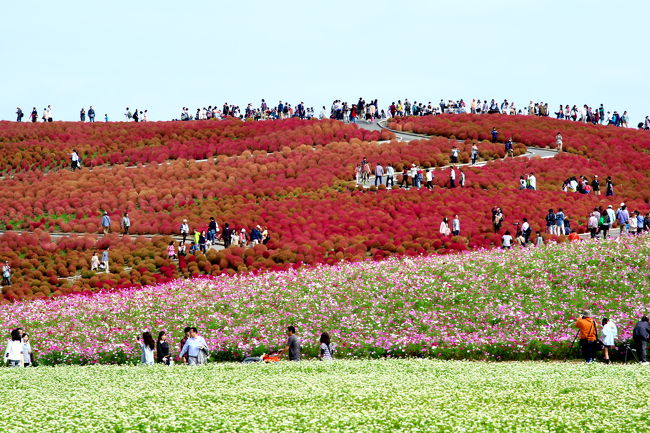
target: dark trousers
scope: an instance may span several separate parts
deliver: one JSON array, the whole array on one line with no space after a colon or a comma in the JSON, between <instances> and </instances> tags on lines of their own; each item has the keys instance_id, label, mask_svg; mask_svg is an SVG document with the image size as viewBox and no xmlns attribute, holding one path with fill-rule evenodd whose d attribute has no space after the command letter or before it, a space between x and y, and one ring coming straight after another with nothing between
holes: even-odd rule
<instances>
[{"instance_id":1,"label":"dark trousers","mask_svg":"<svg viewBox=\"0 0 650 433\"><path fill-rule=\"evenodd\" d=\"M580 344L582 355L586 362L591 362L595 357L593 342L590 342L586 339L580 339Z\"/></svg>"},{"instance_id":2,"label":"dark trousers","mask_svg":"<svg viewBox=\"0 0 650 433\"><path fill-rule=\"evenodd\" d=\"M393 187L394 185L394 181L393 176L387 176L386 179L386 184L387 188L388 186Z\"/></svg>"},{"instance_id":3,"label":"dark trousers","mask_svg":"<svg viewBox=\"0 0 650 433\"><path fill-rule=\"evenodd\" d=\"M456 184L455 183L455 179L450 179L450 188L455 188Z\"/></svg>"},{"instance_id":4,"label":"dark trousers","mask_svg":"<svg viewBox=\"0 0 650 433\"><path fill-rule=\"evenodd\" d=\"M635 348L636 348L640 363L641 362L647 362L647 344L648 342L644 339L638 337L634 337Z\"/></svg>"}]
</instances>

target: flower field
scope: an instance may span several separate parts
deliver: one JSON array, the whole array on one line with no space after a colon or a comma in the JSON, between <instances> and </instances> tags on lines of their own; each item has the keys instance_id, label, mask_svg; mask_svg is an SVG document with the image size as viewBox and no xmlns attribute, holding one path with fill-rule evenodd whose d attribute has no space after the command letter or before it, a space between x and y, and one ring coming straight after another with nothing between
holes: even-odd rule
<instances>
[{"instance_id":1,"label":"flower field","mask_svg":"<svg viewBox=\"0 0 650 433\"><path fill-rule=\"evenodd\" d=\"M0 228L9 231L0 237L0 260L10 260L14 285L2 288L1 302L92 290L167 281L172 278L288 269L301 264L313 265L433 253L446 254L501 245L501 233L492 233L490 209L499 205L505 214L504 230L526 217L534 230L544 231L546 210L562 207L576 230L585 232L587 215L595 207L626 202L631 210L648 211L650 163L645 132L518 116L458 116L395 119L389 125L394 128L441 135L428 139L400 142L389 131L372 132L331 120L248 122L235 120L186 122L87 124L65 123L26 124L0 123L0 148L4 149L6 177L0 181ZM206 230L210 216L239 230L260 225L270 232L269 244L248 249L235 247L173 263L166 259L165 244L187 218L191 230ZM412 164L435 169L434 191L355 187L355 166L366 156L373 167L392 163L399 183L402 170ZM567 152L550 159L504 158L503 144L484 141L492 126L515 138L515 155L527 153L526 145L547 146L558 128L564 133ZM568 175L613 175L617 193L614 198L561 192L561 185ZM104 210L112 217L112 232L118 232L122 212L129 212L132 233L159 236L154 240L125 241L118 237L98 238L100 216ZM458 146L460 163L469 161L471 145L476 144L485 167L463 167L467 180L465 188L449 189L451 147ZM88 271L92 251L110 245L116 266L111 274L97 275ZM440 220L459 214L461 221L461 236L449 237L439 233ZM86 168L80 171L63 170L73 145L80 152ZM520 175L535 172L539 191L518 190ZM49 238L51 232L75 233L73 237ZM15 237L11 230L26 230L33 233ZM465 138L465 142L449 141L450 136Z\"/></svg>"},{"instance_id":2,"label":"flower field","mask_svg":"<svg viewBox=\"0 0 650 433\"><path fill-rule=\"evenodd\" d=\"M14 433L79 431L112 432L152 431L163 432L199 431L279 432L349 431L452 432L617 432L646 431L649 419L645 407L650 396L647 367L634 365L579 365L571 363L500 363L444 362L424 360L391 360L387 361L338 361L331 363L308 362L259 365L217 364L199 368L100 366L0 370L3 393L0 419L5 429Z\"/></svg>"},{"instance_id":3,"label":"flower field","mask_svg":"<svg viewBox=\"0 0 650 433\"><path fill-rule=\"evenodd\" d=\"M238 360L247 355L258 355L283 345L283 330L289 323L296 326L303 342L303 352L306 358L317 356L319 334L327 330L336 344L339 358L420 356L444 359L518 360L523 359L565 359L574 333L571 325L581 310L588 307L599 317L608 316L618 325L620 341L629 340L632 324L650 310L649 277L650 236L607 241L561 244L513 251L487 250L452 255L367 261L284 271L174 281L145 287L20 302L0 306L0 320L6 328L24 327L30 334L34 351L40 364L81 363L133 363L139 359L139 347L134 338L144 330L170 332L175 349L185 325L197 326L210 346L214 360Z\"/></svg>"}]
</instances>

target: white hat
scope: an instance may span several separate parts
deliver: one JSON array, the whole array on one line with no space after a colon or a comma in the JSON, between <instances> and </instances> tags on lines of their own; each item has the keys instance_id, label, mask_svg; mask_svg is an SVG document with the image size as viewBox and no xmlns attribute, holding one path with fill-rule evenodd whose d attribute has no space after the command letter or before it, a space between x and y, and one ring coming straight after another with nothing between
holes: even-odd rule
<instances>
[{"instance_id":1,"label":"white hat","mask_svg":"<svg viewBox=\"0 0 650 433\"><path fill-rule=\"evenodd\" d=\"M621 207L626 205L625 204L624 202L623 202L622 201L620 205Z\"/></svg>"}]
</instances>

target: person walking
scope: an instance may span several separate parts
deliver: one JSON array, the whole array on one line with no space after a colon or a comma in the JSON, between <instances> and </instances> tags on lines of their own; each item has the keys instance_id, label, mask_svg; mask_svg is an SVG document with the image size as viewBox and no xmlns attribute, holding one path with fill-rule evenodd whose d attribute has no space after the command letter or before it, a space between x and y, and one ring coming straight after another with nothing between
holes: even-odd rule
<instances>
[{"instance_id":1,"label":"person walking","mask_svg":"<svg viewBox=\"0 0 650 433\"><path fill-rule=\"evenodd\" d=\"M156 344L150 332L147 331L142 333L142 338L138 340L139 344L141 348L141 364L146 365L152 365L154 364Z\"/></svg>"},{"instance_id":2,"label":"person walking","mask_svg":"<svg viewBox=\"0 0 650 433\"><path fill-rule=\"evenodd\" d=\"M394 174L395 174L393 166L389 163L386 168L386 184L387 188L391 188L394 187Z\"/></svg>"},{"instance_id":3,"label":"person walking","mask_svg":"<svg viewBox=\"0 0 650 433\"><path fill-rule=\"evenodd\" d=\"M121 226L123 231L123 235L128 235L130 230L131 222L127 212L124 212L121 222Z\"/></svg>"},{"instance_id":4,"label":"person walking","mask_svg":"<svg viewBox=\"0 0 650 433\"><path fill-rule=\"evenodd\" d=\"M17 114L17 122L22 122L22 118L24 117L24 114L21 108L19 107L17 107L16 116Z\"/></svg>"},{"instance_id":5,"label":"person walking","mask_svg":"<svg viewBox=\"0 0 650 433\"><path fill-rule=\"evenodd\" d=\"M604 361L607 365L611 363L609 355L610 354L610 350L614 350L615 346L615 339L617 336L617 330L616 326L613 321L603 317L602 322L601 336L602 336L601 340L603 344L603 355Z\"/></svg>"},{"instance_id":6,"label":"person walking","mask_svg":"<svg viewBox=\"0 0 650 433\"><path fill-rule=\"evenodd\" d=\"M287 326L287 333L288 339L285 347L278 352L278 356L282 356L284 353L288 353L289 360L297 362L300 361L301 353L301 344L299 339L296 334L296 330L294 326Z\"/></svg>"},{"instance_id":7,"label":"person walking","mask_svg":"<svg viewBox=\"0 0 650 433\"><path fill-rule=\"evenodd\" d=\"M375 169L375 180L374 184L375 186L382 185L383 181L384 169L380 163L377 163Z\"/></svg>"},{"instance_id":8,"label":"person walking","mask_svg":"<svg viewBox=\"0 0 650 433\"><path fill-rule=\"evenodd\" d=\"M320 337L320 354L319 358L323 361L333 361L333 356L334 350L328 332L323 332Z\"/></svg>"},{"instance_id":9,"label":"person walking","mask_svg":"<svg viewBox=\"0 0 650 433\"><path fill-rule=\"evenodd\" d=\"M576 321L575 326L579 331L580 346L585 362L589 363L595 360L595 352L594 348L597 338L597 326L595 321L589 311L584 311L581 316L581 318Z\"/></svg>"},{"instance_id":10,"label":"person walking","mask_svg":"<svg viewBox=\"0 0 650 433\"><path fill-rule=\"evenodd\" d=\"M104 211L101 220L101 225L103 232L105 235L109 234L110 230L111 222L110 216L109 216L107 211Z\"/></svg>"},{"instance_id":11,"label":"person walking","mask_svg":"<svg viewBox=\"0 0 650 433\"><path fill-rule=\"evenodd\" d=\"M624 202L622 202L619 208L616 212L617 221L620 227L620 235L626 234L628 230L629 218L629 213Z\"/></svg>"},{"instance_id":12,"label":"person walking","mask_svg":"<svg viewBox=\"0 0 650 433\"><path fill-rule=\"evenodd\" d=\"M73 150L71 154L71 165L72 171L79 169L80 169L80 159L77 151L75 150Z\"/></svg>"},{"instance_id":13,"label":"person walking","mask_svg":"<svg viewBox=\"0 0 650 433\"><path fill-rule=\"evenodd\" d=\"M19 329L14 329L11 333L11 338L8 340L4 355L5 363L12 367L19 367L23 365L24 359L22 339L22 336Z\"/></svg>"},{"instance_id":14,"label":"person walking","mask_svg":"<svg viewBox=\"0 0 650 433\"><path fill-rule=\"evenodd\" d=\"M179 356L182 358L187 354L187 361L188 365L193 366L204 364L207 359L209 351L208 346L204 338L198 335L198 330L194 327L190 328L189 337L184 344Z\"/></svg>"},{"instance_id":15,"label":"person walking","mask_svg":"<svg viewBox=\"0 0 650 433\"><path fill-rule=\"evenodd\" d=\"M479 153L478 147L476 143L475 142L472 146L471 151L471 164L475 166Z\"/></svg>"},{"instance_id":16,"label":"person walking","mask_svg":"<svg viewBox=\"0 0 650 433\"><path fill-rule=\"evenodd\" d=\"M105 273L109 273L109 247L105 247L107 248L103 250L102 255L102 261L101 259L104 269Z\"/></svg>"},{"instance_id":17,"label":"person walking","mask_svg":"<svg viewBox=\"0 0 650 433\"><path fill-rule=\"evenodd\" d=\"M163 363L167 365L171 365L170 347L167 341L167 333L164 331L160 331L156 343L156 359L157 363Z\"/></svg>"},{"instance_id":18,"label":"person walking","mask_svg":"<svg viewBox=\"0 0 650 433\"><path fill-rule=\"evenodd\" d=\"M647 316L643 316L639 322L635 326L633 330L633 340L639 357L639 361L643 364L647 364L647 345L650 338L650 321Z\"/></svg>"},{"instance_id":19,"label":"person walking","mask_svg":"<svg viewBox=\"0 0 650 433\"><path fill-rule=\"evenodd\" d=\"M5 262L2 267L2 286L11 286L11 267L9 261L5 261Z\"/></svg>"}]
</instances>

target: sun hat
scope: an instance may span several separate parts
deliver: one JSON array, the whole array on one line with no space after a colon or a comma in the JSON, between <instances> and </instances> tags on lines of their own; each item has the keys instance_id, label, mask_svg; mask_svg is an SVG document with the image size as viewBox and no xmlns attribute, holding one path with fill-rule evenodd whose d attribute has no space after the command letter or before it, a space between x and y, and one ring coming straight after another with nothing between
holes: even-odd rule
<instances>
[{"instance_id":1,"label":"sun hat","mask_svg":"<svg viewBox=\"0 0 650 433\"><path fill-rule=\"evenodd\" d=\"M589 318L593 316L592 315L590 311L588 310L586 310L582 312L582 316L585 317Z\"/></svg>"}]
</instances>

